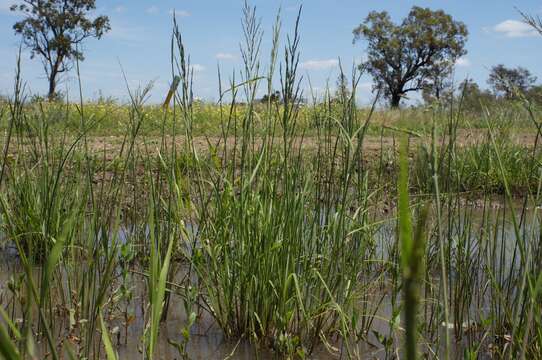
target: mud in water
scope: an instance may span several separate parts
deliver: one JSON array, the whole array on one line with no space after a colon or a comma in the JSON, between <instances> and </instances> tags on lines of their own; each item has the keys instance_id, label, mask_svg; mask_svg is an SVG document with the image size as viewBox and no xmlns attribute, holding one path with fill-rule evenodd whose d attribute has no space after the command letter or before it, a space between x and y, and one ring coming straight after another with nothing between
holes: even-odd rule
<instances>
[{"instance_id":1,"label":"mud in water","mask_svg":"<svg viewBox=\"0 0 542 360\"><path fill-rule=\"evenodd\" d=\"M155 358L167 360L180 359L185 355L190 359L276 359L279 355L267 348L258 348L247 339L227 339L209 314L197 307L191 309L199 315L195 324L191 329L184 355L172 344L184 342L183 331L189 319L181 296L172 294L166 321L161 326ZM362 301L371 302L370 306L360 303L360 307L373 317L370 331L366 335L363 341L359 341L356 348L361 358L374 359L390 358L400 348L402 332L400 312L401 294L397 293L392 297L391 285L387 281L379 288L373 288ZM481 210L474 208L452 222L451 239L468 238L478 253L487 253L484 249L493 246L495 254L506 254L502 259L493 263L508 271L513 266L517 266L519 260L515 242L514 224L509 220L498 220L505 215L503 207L491 209L492 226L482 226L489 216ZM114 314L106 314L112 341L121 359L143 358L144 349L143 338L148 317L147 301L148 297L143 268L132 272L129 279L133 298L128 302L120 302ZM484 335L485 331L479 322L480 314L488 310L492 303L491 292L472 294L479 297L476 302L465 305L470 309L462 319L438 326L438 334L429 335L441 339L441 343L433 346L443 350L442 338L445 331L452 333L455 358L462 358L464 348L481 340L489 347L493 338ZM21 310L13 304L9 284L22 273L16 249L8 244L0 251L0 302L11 315ZM375 255L382 263L392 260L389 255L395 243L395 223L391 221L382 222L375 234L376 246ZM337 359L345 357L343 344L332 337L329 341L330 350L322 345L312 352L310 359ZM538 209L532 207L525 214L517 213L522 236L530 232L534 238L541 230L535 219ZM495 232L492 237L498 240L496 244L477 243L477 234L493 228ZM68 318L56 323L55 336L59 339L67 336ZM97 330L95 351L99 352L101 358L105 357L101 343L100 334ZM395 350L386 349L382 341L390 336L395 344ZM37 337L38 349L47 349L45 339ZM126 227L118 238L122 241L126 241L129 231ZM419 311L426 312L431 301L429 297ZM178 277L186 276L186 268L181 266L178 271ZM467 235L463 235L466 226L474 226L476 230L469 230ZM71 336L72 346L77 348L77 338ZM461 275L452 272L449 277L454 280ZM429 274L437 283L438 273ZM480 354L480 358L491 358L491 354ZM195 232L198 226L191 226L190 231ZM117 278L113 288L120 285ZM37 279L40 269L35 269ZM499 268L492 269L500 274ZM394 319L399 322L392 326ZM494 228L495 223L501 224Z\"/></svg>"}]
</instances>

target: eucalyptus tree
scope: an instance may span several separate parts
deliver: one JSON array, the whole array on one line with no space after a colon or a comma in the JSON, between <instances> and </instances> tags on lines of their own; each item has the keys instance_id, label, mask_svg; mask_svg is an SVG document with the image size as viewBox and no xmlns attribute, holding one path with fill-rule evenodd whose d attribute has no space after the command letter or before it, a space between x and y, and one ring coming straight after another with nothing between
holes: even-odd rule
<instances>
[{"instance_id":1,"label":"eucalyptus tree","mask_svg":"<svg viewBox=\"0 0 542 360\"><path fill-rule=\"evenodd\" d=\"M402 98L409 92L421 90L432 82L431 75L435 74L436 69L447 69L452 66L458 58L466 54L465 45L468 34L466 24L455 20L448 14L441 10L435 10L414 6L404 20L399 25L393 22L388 12L371 12L361 24L353 30L354 42L364 40L367 44L367 61L363 65L372 76L377 86L383 90L383 94L389 99L391 107L398 107Z\"/></svg>"},{"instance_id":2,"label":"eucalyptus tree","mask_svg":"<svg viewBox=\"0 0 542 360\"><path fill-rule=\"evenodd\" d=\"M23 15L22 19L13 25L14 32L21 36L23 44L30 50L31 58L39 57L42 61L49 85L48 94L49 99L55 97L59 75L68 71L72 68L74 61L83 61L84 57L81 45L88 38L95 38L100 39L110 28L109 18L105 16L91 16L96 8L95 0L23 0L16 4L12 5L10 9Z\"/></svg>"}]
</instances>

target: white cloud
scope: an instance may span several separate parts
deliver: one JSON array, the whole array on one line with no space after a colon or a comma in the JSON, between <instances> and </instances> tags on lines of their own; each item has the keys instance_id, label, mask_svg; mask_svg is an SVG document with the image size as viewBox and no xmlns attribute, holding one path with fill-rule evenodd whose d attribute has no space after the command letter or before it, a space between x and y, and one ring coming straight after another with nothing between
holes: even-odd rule
<instances>
[{"instance_id":1,"label":"white cloud","mask_svg":"<svg viewBox=\"0 0 542 360\"><path fill-rule=\"evenodd\" d=\"M114 9L115 12L117 13L121 13L125 12L126 8L124 6L120 5L118 7L117 5Z\"/></svg>"},{"instance_id":2,"label":"white cloud","mask_svg":"<svg viewBox=\"0 0 542 360\"><path fill-rule=\"evenodd\" d=\"M202 72L206 69L205 68L203 65L199 64L193 64L192 66L191 64L191 69L192 67L193 71L197 73L198 72Z\"/></svg>"},{"instance_id":3,"label":"white cloud","mask_svg":"<svg viewBox=\"0 0 542 360\"><path fill-rule=\"evenodd\" d=\"M523 37L536 36L538 32L531 27L523 22L515 20L506 20L493 27L493 31L504 35L511 38Z\"/></svg>"},{"instance_id":4,"label":"white cloud","mask_svg":"<svg viewBox=\"0 0 542 360\"><path fill-rule=\"evenodd\" d=\"M159 8L158 7L153 5L153 6L150 7L146 9L146 12L149 14L157 14L159 12Z\"/></svg>"},{"instance_id":5,"label":"white cloud","mask_svg":"<svg viewBox=\"0 0 542 360\"><path fill-rule=\"evenodd\" d=\"M461 67L469 67L471 64L470 60L466 57L464 56L459 58L458 58L455 63L456 66Z\"/></svg>"},{"instance_id":6,"label":"white cloud","mask_svg":"<svg viewBox=\"0 0 542 360\"><path fill-rule=\"evenodd\" d=\"M235 59L235 55L234 55L230 53L224 53L220 52L215 55L216 59L223 60L231 60Z\"/></svg>"},{"instance_id":7,"label":"white cloud","mask_svg":"<svg viewBox=\"0 0 542 360\"><path fill-rule=\"evenodd\" d=\"M336 59L328 59L324 60L309 60L301 63L301 67L304 69L309 70L324 70L328 69L335 68L339 65L339 61Z\"/></svg>"},{"instance_id":8,"label":"white cloud","mask_svg":"<svg viewBox=\"0 0 542 360\"><path fill-rule=\"evenodd\" d=\"M181 10L171 9L169 12L170 16L171 15L175 14L176 17L187 17L191 16L191 13L185 10Z\"/></svg>"}]
</instances>

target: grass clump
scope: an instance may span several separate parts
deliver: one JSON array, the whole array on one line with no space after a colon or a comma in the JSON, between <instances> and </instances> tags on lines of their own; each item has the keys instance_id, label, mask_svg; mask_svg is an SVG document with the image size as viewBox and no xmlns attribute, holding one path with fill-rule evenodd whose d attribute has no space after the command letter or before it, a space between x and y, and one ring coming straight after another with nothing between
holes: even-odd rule
<instances>
[{"instance_id":1,"label":"grass clump","mask_svg":"<svg viewBox=\"0 0 542 360\"><path fill-rule=\"evenodd\" d=\"M1 290L0 351L7 358L63 357L92 359L133 357L160 358L171 345L184 359L194 354L194 334L218 333L237 344L227 352L233 357L239 346L258 356L266 352L281 358L307 358L324 353L339 358L389 356L453 358L454 352L466 358L539 358L541 354L541 275L540 213L541 187L538 141L523 147L507 136L513 128L505 111L476 121L470 142L460 139L471 119L458 110L380 112L376 106L360 110L356 105L356 88L362 74L354 66L348 91L307 103L301 90L299 71L299 19L280 53L280 16L273 27L269 62L265 68L260 61L262 30L253 8L244 7L242 56L243 62L239 80L220 81L220 102L207 108L192 97L193 70L176 23L172 36L172 79L180 79L169 109L146 105L152 86L127 91L131 101L118 117L107 102L99 115L93 104L28 104L18 79L13 98L0 106L6 129L0 174L2 234L7 250L17 253L9 262L12 277ZM93 146L93 134L101 134L115 123L116 143ZM535 110L528 106L524 109L537 140L541 134ZM472 204L464 195L472 189L480 194ZM255 96L260 88L268 90L265 102Z\"/></svg>"}]
</instances>

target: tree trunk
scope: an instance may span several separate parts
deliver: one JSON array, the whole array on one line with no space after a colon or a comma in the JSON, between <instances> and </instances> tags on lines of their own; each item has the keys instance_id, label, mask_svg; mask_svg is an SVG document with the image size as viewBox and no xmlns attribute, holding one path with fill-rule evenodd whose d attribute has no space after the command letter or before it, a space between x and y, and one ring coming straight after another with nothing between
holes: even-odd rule
<instances>
[{"instance_id":1,"label":"tree trunk","mask_svg":"<svg viewBox=\"0 0 542 360\"><path fill-rule=\"evenodd\" d=\"M55 99L56 97L56 93L57 77L59 74L60 67L63 61L63 56L59 55L58 56L54 62L49 64L53 65L51 67L49 79L49 83L48 100L50 101Z\"/></svg>"},{"instance_id":2,"label":"tree trunk","mask_svg":"<svg viewBox=\"0 0 542 360\"><path fill-rule=\"evenodd\" d=\"M402 96L398 93L393 93L390 100L390 105L392 109L396 109L399 108L401 97Z\"/></svg>"},{"instance_id":3,"label":"tree trunk","mask_svg":"<svg viewBox=\"0 0 542 360\"><path fill-rule=\"evenodd\" d=\"M56 90L56 81L57 73L55 72L51 72L51 75L49 79L49 83L48 98L50 101L54 99L55 98Z\"/></svg>"},{"instance_id":4,"label":"tree trunk","mask_svg":"<svg viewBox=\"0 0 542 360\"><path fill-rule=\"evenodd\" d=\"M440 100L441 95L440 92L440 86L436 86L435 89L435 97L439 102Z\"/></svg>"}]
</instances>

